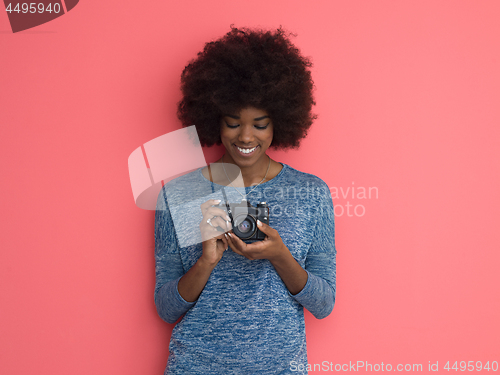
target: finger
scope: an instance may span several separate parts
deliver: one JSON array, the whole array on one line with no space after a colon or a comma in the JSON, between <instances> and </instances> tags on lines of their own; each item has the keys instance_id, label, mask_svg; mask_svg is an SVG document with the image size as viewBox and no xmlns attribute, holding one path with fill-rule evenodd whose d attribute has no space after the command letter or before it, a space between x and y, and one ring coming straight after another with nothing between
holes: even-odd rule
<instances>
[{"instance_id":1,"label":"finger","mask_svg":"<svg viewBox=\"0 0 500 375\"><path fill-rule=\"evenodd\" d=\"M228 241L226 239L224 235L223 236L222 234L221 239L224 245L225 250L227 250L229 245L228 246Z\"/></svg>"},{"instance_id":2,"label":"finger","mask_svg":"<svg viewBox=\"0 0 500 375\"><path fill-rule=\"evenodd\" d=\"M252 260L256 259L255 258L252 253L248 252L248 245L244 242L239 239L234 233L227 233L228 239L229 237L228 241L230 244L231 248L235 253L245 257L246 258ZM235 242L240 241L243 246L241 246Z\"/></svg>"},{"instance_id":3,"label":"finger","mask_svg":"<svg viewBox=\"0 0 500 375\"><path fill-rule=\"evenodd\" d=\"M225 234L228 241L230 247L237 253L249 259L253 259L247 253L246 249L248 245L236 236L234 233L229 232Z\"/></svg>"},{"instance_id":4,"label":"finger","mask_svg":"<svg viewBox=\"0 0 500 375\"><path fill-rule=\"evenodd\" d=\"M229 237L238 248L243 249L248 245L239 238L239 237L234 234L234 232L229 232L227 233Z\"/></svg>"},{"instance_id":5,"label":"finger","mask_svg":"<svg viewBox=\"0 0 500 375\"><path fill-rule=\"evenodd\" d=\"M241 254L240 251L241 251L238 247L233 240L234 239L230 236L230 232L226 233L224 233L224 235L227 241L229 246L236 252L240 254Z\"/></svg>"},{"instance_id":6,"label":"finger","mask_svg":"<svg viewBox=\"0 0 500 375\"><path fill-rule=\"evenodd\" d=\"M215 206L219 206L219 204L221 201L222 200L212 199L210 200L209 200L200 205L200 208L203 215L206 215L208 209Z\"/></svg>"},{"instance_id":7,"label":"finger","mask_svg":"<svg viewBox=\"0 0 500 375\"><path fill-rule=\"evenodd\" d=\"M246 245L246 250L244 250L248 253L260 253L266 249L267 245L264 241L256 241Z\"/></svg>"},{"instance_id":8,"label":"finger","mask_svg":"<svg viewBox=\"0 0 500 375\"><path fill-rule=\"evenodd\" d=\"M257 220L257 225L259 230L265 234L271 237L275 236L277 233L277 231L276 230L265 223L264 223L259 220Z\"/></svg>"},{"instance_id":9,"label":"finger","mask_svg":"<svg viewBox=\"0 0 500 375\"><path fill-rule=\"evenodd\" d=\"M202 210L202 211L212 206L217 205L222 201L220 200L215 199L211 199L201 204L200 207Z\"/></svg>"},{"instance_id":10,"label":"finger","mask_svg":"<svg viewBox=\"0 0 500 375\"><path fill-rule=\"evenodd\" d=\"M209 207L205 210L204 215L204 216L211 217L215 216L219 216L225 220L230 220L229 216L227 215L226 211L216 207Z\"/></svg>"},{"instance_id":11,"label":"finger","mask_svg":"<svg viewBox=\"0 0 500 375\"><path fill-rule=\"evenodd\" d=\"M211 219L211 224L211 225L215 227L220 227L224 232L228 230L227 223L227 222L218 216ZM209 225L210 225L210 224L206 223Z\"/></svg>"},{"instance_id":12,"label":"finger","mask_svg":"<svg viewBox=\"0 0 500 375\"><path fill-rule=\"evenodd\" d=\"M207 210L203 217L200 225L210 225L214 227L220 227L220 230L225 232L230 231L232 227L229 218L225 213L225 212L220 210L216 211L211 210ZM218 216L222 211L224 217Z\"/></svg>"},{"instance_id":13,"label":"finger","mask_svg":"<svg viewBox=\"0 0 500 375\"><path fill-rule=\"evenodd\" d=\"M210 224L202 220L199 225L201 234L204 240L216 237L221 238L219 237L227 231L223 228L225 227L225 222L219 218L220 222L218 224L216 220L216 219L211 220ZM223 227L222 228L217 225L222 225Z\"/></svg>"},{"instance_id":14,"label":"finger","mask_svg":"<svg viewBox=\"0 0 500 375\"><path fill-rule=\"evenodd\" d=\"M207 220L203 219L202 220L199 225L200 231L203 233L211 233L215 231L213 230L217 230L217 225L214 224L215 219L213 220L211 220L210 224Z\"/></svg>"},{"instance_id":15,"label":"finger","mask_svg":"<svg viewBox=\"0 0 500 375\"><path fill-rule=\"evenodd\" d=\"M219 237L221 232L216 229L209 226L207 227L209 228L204 228L201 233L202 241L205 241L210 240Z\"/></svg>"},{"instance_id":16,"label":"finger","mask_svg":"<svg viewBox=\"0 0 500 375\"><path fill-rule=\"evenodd\" d=\"M238 247L234 242L229 234L230 233L225 233L225 236L229 246L235 253L240 255L246 257L246 256Z\"/></svg>"}]
</instances>

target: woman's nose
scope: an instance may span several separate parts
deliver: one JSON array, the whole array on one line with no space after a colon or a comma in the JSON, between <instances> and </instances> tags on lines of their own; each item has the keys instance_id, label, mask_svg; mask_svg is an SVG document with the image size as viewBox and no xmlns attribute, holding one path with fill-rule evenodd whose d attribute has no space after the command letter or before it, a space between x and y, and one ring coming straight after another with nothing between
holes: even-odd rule
<instances>
[{"instance_id":1,"label":"woman's nose","mask_svg":"<svg viewBox=\"0 0 500 375\"><path fill-rule=\"evenodd\" d=\"M251 126L240 126L240 128L239 141L243 143L248 144L252 143L254 138L253 129L253 127Z\"/></svg>"}]
</instances>

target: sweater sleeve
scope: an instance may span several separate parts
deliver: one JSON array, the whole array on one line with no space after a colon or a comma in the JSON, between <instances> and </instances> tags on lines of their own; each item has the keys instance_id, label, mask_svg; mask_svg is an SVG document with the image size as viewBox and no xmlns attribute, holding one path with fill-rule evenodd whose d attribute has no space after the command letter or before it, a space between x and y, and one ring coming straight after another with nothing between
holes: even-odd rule
<instances>
[{"instance_id":1,"label":"sweater sleeve","mask_svg":"<svg viewBox=\"0 0 500 375\"><path fill-rule=\"evenodd\" d=\"M155 270L156 278L154 294L154 300L158 314L165 321L169 323L174 323L196 303L194 302L188 302L183 299L179 293L177 287L178 281L185 274L179 250L179 246L164 190L163 188L159 195L156 208L155 219Z\"/></svg>"},{"instance_id":2,"label":"sweater sleeve","mask_svg":"<svg viewBox=\"0 0 500 375\"><path fill-rule=\"evenodd\" d=\"M312 243L305 261L305 269L308 275L308 277L305 287L297 294L291 296L317 318L320 319L327 317L332 311L335 303L336 287L336 254L334 230L334 210L331 195L325 192L320 202L318 213L318 218Z\"/></svg>"}]
</instances>

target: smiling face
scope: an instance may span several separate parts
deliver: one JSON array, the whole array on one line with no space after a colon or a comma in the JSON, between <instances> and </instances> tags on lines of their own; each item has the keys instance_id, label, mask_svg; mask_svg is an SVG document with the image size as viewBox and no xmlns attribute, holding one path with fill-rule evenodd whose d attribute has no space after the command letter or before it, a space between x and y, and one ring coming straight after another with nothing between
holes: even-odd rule
<instances>
[{"instance_id":1,"label":"smiling face","mask_svg":"<svg viewBox=\"0 0 500 375\"><path fill-rule=\"evenodd\" d=\"M226 149L227 157L223 160L226 162L233 162L241 168L258 167L268 164L268 158L266 155L266 151L271 144L273 137L273 125L268 113L264 110L248 107L235 114L232 113L224 115L221 122L221 140Z\"/></svg>"}]
</instances>

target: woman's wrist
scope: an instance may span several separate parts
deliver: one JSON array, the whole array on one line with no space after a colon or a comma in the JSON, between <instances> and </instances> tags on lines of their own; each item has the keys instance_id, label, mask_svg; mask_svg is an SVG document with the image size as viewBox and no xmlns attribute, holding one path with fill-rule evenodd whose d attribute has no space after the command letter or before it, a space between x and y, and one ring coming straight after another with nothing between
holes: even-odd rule
<instances>
[{"instance_id":1,"label":"woman's wrist","mask_svg":"<svg viewBox=\"0 0 500 375\"><path fill-rule=\"evenodd\" d=\"M208 280L212 271L216 264L212 265L200 257L196 263L190 268L188 272L181 277L178 283L178 291L181 296L184 300L188 302L192 302L196 301L199 296L204 288L206 283Z\"/></svg>"},{"instance_id":2,"label":"woman's wrist","mask_svg":"<svg viewBox=\"0 0 500 375\"><path fill-rule=\"evenodd\" d=\"M284 246L287 251L280 256L270 261L273 266L280 277L292 295L298 294L302 290L306 283L308 278L307 273L300 265L293 256L285 245Z\"/></svg>"},{"instance_id":3,"label":"woman's wrist","mask_svg":"<svg viewBox=\"0 0 500 375\"><path fill-rule=\"evenodd\" d=\"M283 245L283 242L281 248L273 257L267 258L276 269L276 266L280 267L288 263L294 259L291 253L284 243Z\"/></svg>"},{"instance_id":4,"label":"woman's wrist","mask_svg":"<svg viewBox=\"0 0 500 375\"><path fill-rule=\"evenodd\" d=\"M207 259L207 257L202 254L202 255L198 260L197 262L196 262L201 269L206 270L212 271L218 263L220 259Z\"/></svg>"}]
</instances>

